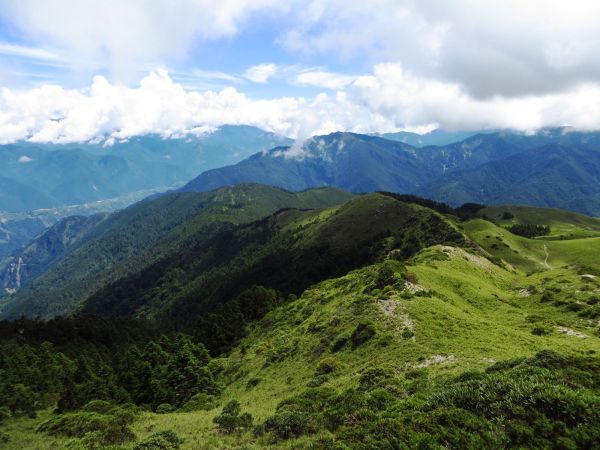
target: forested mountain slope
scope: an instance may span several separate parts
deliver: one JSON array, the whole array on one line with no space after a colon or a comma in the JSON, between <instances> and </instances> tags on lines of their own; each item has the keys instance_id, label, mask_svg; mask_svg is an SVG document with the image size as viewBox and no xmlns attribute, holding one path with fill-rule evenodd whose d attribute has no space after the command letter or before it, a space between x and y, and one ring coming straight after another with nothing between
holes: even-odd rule
<instances>
[{"instance_id":1,"label":"forested mountain slope","mask_svg":"<svg viewBox=\"0 0 600 450\"><path fill-rule=\"evenodd\" d=\"M195 243L205 241L218 232L238 224L255 220L285 207L310 208L334 205L349 199L351 194L328 188L295 193L260 185L244 185L224 188L208 193L186 193L172 194L150 201L142 202L112 215L88 233L87 239L35 280L5 303L2 313L3 317L18 317L24 314L30 317L46 317L73 312L80 306L85 297L109 282L141 270L163 257Z\"/></svg>"}]
</instances>

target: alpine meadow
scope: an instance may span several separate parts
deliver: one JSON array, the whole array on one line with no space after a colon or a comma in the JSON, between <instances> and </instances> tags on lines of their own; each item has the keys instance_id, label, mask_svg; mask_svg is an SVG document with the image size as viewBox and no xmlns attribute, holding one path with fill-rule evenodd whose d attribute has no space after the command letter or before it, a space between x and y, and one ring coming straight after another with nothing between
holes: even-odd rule
<instances>
[{"instance_id":1,"label":"alpine meadow","mask_svg":"<svg viewBox=\"0 0 600 450\"><path fill-rule=\"evenodd\" d=\"M600 6L592 0L467 1L355 0L180 0L0 0L0 448L23 450L359 450L600 449L600 65Z\"/></svg>"}]
</instances>

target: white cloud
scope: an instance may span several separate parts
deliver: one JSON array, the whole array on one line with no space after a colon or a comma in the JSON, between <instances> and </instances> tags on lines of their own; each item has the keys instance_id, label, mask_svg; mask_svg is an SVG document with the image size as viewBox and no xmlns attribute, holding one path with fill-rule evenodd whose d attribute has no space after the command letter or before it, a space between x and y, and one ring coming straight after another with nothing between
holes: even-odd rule
<instances>
[{"instance_id":1,"label":"white cloud","mask_svg":"<svg viewBox=\"0 0 600 450\"><path fill-rule=\"evenodd\" d=\"M26 155L23 155L19 157L18 160L19 163L27 163L33 161L33 159Z\"/></svg>"},{"instance_id":2,"label":"white cloud","mask_svg":"<svg viewBox=\"0 0 600 450\"><path fill-rule=\"evenodd\" d=\"M203 79L216 80L232 82L237 82L241 81L237 76L227 73L219 71L204 70L196 68L197 69L193 69L189 72L189 76L198 78Z\"/></svg>"},{"instance_id":3,"label":"white cloud","mask_svg":"<svg viewBox=\"0 0 600 450\"><path fill-rule=\"evenodd\" d=\"M375 66L373 75L360 77L353 85L354 100L373 114L379 114L391 121L397 127L412 127L434 124L446 129L510 128L520 130L532 131L542 127L561 126L567 125L584 129L600 129L600 85L588 83L554 94L534 95L513 98L496 96L488 99L480 99L472 97L457 84L414 76L403 70L399 64L380 64Z\"/></svg>"},{"instance_id":4,"label":"white cloud","mask_svg":"<svg viewBox=\"0 0 600 450\"><path fill-rule=\"evenodd\" d=\"M582 84L559 93L512 98L498 97L479 99L470 95L459 84L415 76L396 63L376 64L372 74L360 76L345 88L331 95L323 93L312 98L296 97L282 97L265 100L254 100L231 86L219 91L188 91L171 79L164 69L150 73L134 88L108 82L104 77L98 76L87 90L76 90L50 85L19 92L5 88L0 90L0 144L25 139L35 142L66 142L100 140L112 141L150 133L173 136L189 133L203 133L225 124L247 124L292 137L305 138L312 135L342 130L361 132L380 132L401 129L438 126L447 129L511 128L523 130L533 130L541 127L568 125L585 129L600 129L600 84Z\"/></svg>"},{"instance_id":5,"label":"white cloud","mask_svg":"<svg viewBox=\"0 0 600 450\"><path fill-rule=\"evenodd\" d=\"M296 78L296 82L301 85L310 86L321 87L334 90L342 89L354 81L356 77L319 70L301 72Z\"/></svg>"},{"instance_id":6,"label":"white cloud","mask_svg":"<svg viewBox=\"0 0 600 450\"><path fill-rule=\"evenodd\" d=\"M117 79L127 79L136 74L140 67L149 63L162 65L185 58L190 47L198 39L217 39L236 35L244 23L256 13L267 10L277 10L282 8L277 0L191 0L160 1L156 0L18 0L0 0L0 17L16 29L31 42L42 42L60 50L72 64L87 69L109 68Z\"/></svg>"},{"instance_id":7,"label":"white cloud","mask_svg":"<svg viewBox=\"0 0 600 450\"><path fill-rule=\"evenodd\" d=\"M55 53L51 51L39 48L12 44L8 43L0 43L0 54L4 55L13 56L36 59L45 60L56 61L61 58Z\"/></svg>"},{"instance_id":8,"label":"white cloud","mask_svg":"<svg viewBox=\"0 0 600 450\"><path fill-rule=\"evenodd\" d=\"M309 54L324 54L374 62L397 61L417 75L460 84L465 91L479 99L498 95L515 97L525 95L554 93L585 82L594 82L600 78L600 3L595 0L575 0L568 2L561 0L453 0L369 0L307 0L295 12L297 20L281 37L280 41L287 50Z\"/></svg>"},{"instance_id":9,"label":"white cloud","mask_svg":"<svg viewBox=\"0 0 600 450\"><path fill-rule=\"evenodd\" d=\"M277 74L279 68L276 64L272 63L265 63L253 66L247 69L244 74L245 78L256 83L267 83L268 80Z\"/></svg>"}]
</instances>

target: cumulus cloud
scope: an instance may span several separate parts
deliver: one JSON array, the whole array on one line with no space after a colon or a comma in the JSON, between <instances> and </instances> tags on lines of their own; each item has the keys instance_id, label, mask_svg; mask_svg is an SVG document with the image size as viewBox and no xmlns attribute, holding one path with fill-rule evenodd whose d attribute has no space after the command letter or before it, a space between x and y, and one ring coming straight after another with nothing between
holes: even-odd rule
<instances>
[{"instance_id":1,"label":"cumulus cloud","mask_svg":"<svg viewBox=\"0 0 600 450\"><path fill-rule=\"evenodd\" d=\"M361 132L380 132L396 130L441 127L447 129L509 128L531 131L541 127L568 125L584 129L600 129L600 86L596 84L582 84L559 93L510 98L497 96L487 99L474 98L458 84L416 76L396 63L377 64L371 74L358 77L344 88L331 94L322 93L310 98L300 97L279 97L267 100L256 100L232 87L216 91L188 91L172 80L164 69L150 73L134 88L111 83L105 77L97 76L90 87L84 90L66 89L54 84L19 92L5 88L0 90L0 144L24 139L34 142L112 141L150 133L166 136L178 136L188 133L206 133L224 124L244 124L257 126L280 134L303 139L312 135L342 130Z\"/></svg>"},{"instance_id":2,"label":"cumulus cloud","mask_svg":"<svg viewBox=\"0 0 600 450\"><path fill-rule=\"evenodd\" d=\"M204 133L224 124L246 124L258 126L281 134L296 136L301 128L327 132L339 127L347 127L349 123L339 123L325 117L326 112L332 111L339 102L322 95L312 99L282 97L270 100L253 100L230 86L220 91L186 91L180 84L174 83L165 70L158 70L145 77L136 88L110 83L105 77L97 76L88 90L65 89L55 85L47 85L21 92L15 92L6 88L0 90L0 142L5 143L23 139L35 142L68 142L104 139L125 139L132 136L155 133L165 136L175 136L187 133ZM318 116L306 116L308 110L318 112Z\"/></svg>"},{"instance_id":3,"label":"cumulus cloud","mask_svg":"<svg viewBox=\"0 0 600 450\"><path fill-rule=\"evenodd\" d=\"M398 127L415 126L431 124L450 130L457 129L510 128L520 130L531 131L544 127L567 125L583 129L600 129L600 85L591 83L582 84L558 93L517 97L505 97L497 96L486 99L474 98L462 89L460 85L412 75L407 73L399 64L377 64L372 75L360 77L353 85L354 100L373 114L379 114L391 121Z\"/></svg>"},{"instance_id":4,"label":"cumulus cloud","mask_svg":"<svg viewBox=\"0 0 600 450\"><path fill-rule=\"evenodd\" d=\"M416 74L458 84L472 96L478 97L538 95L562 91L584 82L592 82L600 78L600 60L596 57L600 51L600 3L594 0L576 0L569 2L562 0L506 0L502 1L484 0L370 0L308 0L296 13L298 21L280 36L280 42L289 50L311 54L320 53L367 59L374 63L382 61L397 61Z\"/></svg>"},{"instance_id":5,"label":"cumulus cloud","mask_svg":"<svg viewBox=\"0 0 600 450\"><path fill-rule=\"evenodd\" d=\"M246 70L244 74L245 78L256 83L265 83L278 72L278 66L273 63L263 63L251 67Z\"/></svg>"},{"instance_id":6,"label":"cumulus cloud","mask_svg":"<svg viewBox=\"0 0 600 450\"><path fill-rule=\"evenodd\" d=\"M23 155L19 157L18 160L19 163L25 163L32 162L33 160L32 158L26 155Z\"/></svg>"}]
</instances>

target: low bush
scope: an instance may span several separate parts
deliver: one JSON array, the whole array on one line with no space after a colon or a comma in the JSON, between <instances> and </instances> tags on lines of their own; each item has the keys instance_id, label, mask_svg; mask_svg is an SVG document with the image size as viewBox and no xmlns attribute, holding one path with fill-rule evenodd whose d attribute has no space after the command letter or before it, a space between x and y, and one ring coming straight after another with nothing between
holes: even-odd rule
<instances>
[{"instance_id":1,"label":"low bush","mask_svg":"<svg viewBox=\"0 0 600 450\"><path fill-rule=\"evenodd\" d=\"M255 378L250 378L246 384L246 389L249 390L258 385L262 381L261 378L253 377Z\"/></svg>"},{"instance_id":2,"label":"low bush","mask_svg":"<svg viewBox=\"0 0 600 450\"><path fill-rule=\"evenodd\" d=\"M168 403L161 403L163 404L159 404L156 408L156 413L159 414L166 414L175 411L175 407L172 405Z\"/></svg>"},{"instance_id":3,"label":"low bush","mask_svg":"<svg viewBox=\"0 0 600 450\"><path fill-rule=\"evenodd\" d=\"M198 393L193 396L189 401L180 408L180 411L184 412L201 411L208 411L214 409L217 405L217 398L213 395L202 393Z\"/></svg>"},{"instance_id":4,"label":"low bush","mask_svg":"<svg viewBox=\"0 0 600 450\"><path fill-rule=\"evenodd\" d=\"M317 365L315 372L316 375L321 375L330 374L336 372L339 368L339 364L334 358L328 357L330 358L323 358Z\"/></svg>"},{"instance_id":5,"label":"low bush","mask_svg":"<svg viewBox=\"0 0 600 450\"><path fill-rule=\"evenodd\" d=\"M351 346L354 349L362 345L368 341L376 335L376 331L374 327L369 323L359 323L355 329L350 337Z\"/></svg>"},{"instance_id":6,"label":"low bush","mask_svg":"<svg viewBox=\"0 0 600 450\"><path fill-rule=\"evenodd\" d=\"M407 372L405 377L417 386L415 392L387 389L395 380L394 373L384 368L374 368L364 372L359 382L359 389L349 389L340 393L325 388L311 389L280 403L275 414L265 421L263 429L272 433L278 439L286 439L318 433L333 433L333 438L327 438L327 448L352 449L406 448L596 448L600 438L600 359L588 357L565 357L551 351L543 351L530 358L521 358L497 363L482 372L469 372L456 377L426 381L426 373L423 369Z\"/></svg>"},{"instance_id":7,"label":"low bush","mask_svg":"<svg viewBox=\"0 0 600 450\"><path fill-rule=\"evenodd\" d=\"M166 430L164 431L156 432L149 436L133 447L133 450L172 450L179 449L181 445L184 441L178 437L176 433L171 430Z\"/></svg>"},{"instance_id":8,"label":"low bush","mask_svg":"<svg viewBox=\"0 0 600 450\"><path fill-rule=\"evenodd\" d=\"M84 411L79 412L65 413L44 421L38 426L37 431L47 433L51 435L59 435L68 437L85 438L91 446L92 443L103 446L112 445L122 445L134 439L135 436L129 426L133 422L136 412L133 408L112 408L109 413L88 412Z\"/></svg>"},{"instance_id":9,"label":"low bush","mask_svg":"<svg viewBox=\"0 0 600 450\"><path fill-rule=\"evenodd\" d=\"M232 400L223 407L221 414L213 418L213 422L216 424L219 431L225 434L229 434L246 430L252 426L253 419L251 413L241 413L241 408L240 403L236 400Z\"/></svg>"},{"instance_id":10,"label":"low bush","mask_svg":"<svg viewBox=\"0 0 600 450\"><path fill-rule=\"evenodd\" d=\"M318 429L318 424L314 416L306 412L283 410L266 419L264 426L264 430L271 433L279 439L286 439L298 437L302 435L315 433Z\"/></svg>"}]
</instances>

